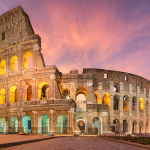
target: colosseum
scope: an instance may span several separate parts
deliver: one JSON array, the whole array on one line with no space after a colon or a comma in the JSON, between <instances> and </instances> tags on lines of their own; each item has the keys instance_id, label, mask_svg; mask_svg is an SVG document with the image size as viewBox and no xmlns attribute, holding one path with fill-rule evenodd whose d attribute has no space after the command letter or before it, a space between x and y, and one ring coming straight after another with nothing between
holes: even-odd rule
<instances>
[{"instance_id":1,"label":"colosseum","mask_svg":"<svg viewBox=\"0 0 150 150\"><path fill-rule=\"evenodd\" d=\"M144 133L150 133L150 116L149 118L150 111L149 106L150 94L150 81L142 77L129 73L102 69L86 68L83 69L82 73L77 70L70 70L70 73L66 74L61 73L56 66L46 66L41 51L41 39L39 35L35 34L28 16L25 12L22 7L18 6L0 16L0 134L9 134L23 132L27 132L31 134L47 134L51 135L62 134L78 135L81 134L88 135L109 133L114 134L123 133L127 134Z\"/></svg>"}]
</instances>

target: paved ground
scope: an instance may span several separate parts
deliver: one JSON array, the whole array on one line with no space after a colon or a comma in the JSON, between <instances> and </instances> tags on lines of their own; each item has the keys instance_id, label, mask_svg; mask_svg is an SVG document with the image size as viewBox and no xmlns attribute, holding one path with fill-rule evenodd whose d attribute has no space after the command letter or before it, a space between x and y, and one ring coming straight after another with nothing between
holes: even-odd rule
<instances>
[{"instance_id":1,"label":"paved ground","mask_svg":"<svg viewBox=\"0 0 150 150\"><path fill-rule=\"evenodd\" d=\"M23 141L37 139L46 138L49 136L45 136L37 135L39 136L29 135L14 135L8 134L10 135L0 135L0 144L8 143L15 142Z\"/></svg>"},{"instance_id":2,"label":"paved ground","mask_svg":"<svg viewBox=\"0 0 150 150\"><path fill-rule=\"evenodd\" d=\"M138 148L138 147L131 146L124 144L100 138L94 137L59 137L61 138L50 139L43 141L26 144L21 145L12 147L4 148L0 149L3 150L142 150L142 148ZM24 140L29 140L26 138L30 137L30 136L23 136L25 137ZM21 136L17 135L16 135L17 138ZM32 139L34 138L35 136L31 136L32 137ZM37 137L35 138L39 137L40 136L36 136ZM15 139L15 134L14 137Z\"/></svg>"}]
</instances>

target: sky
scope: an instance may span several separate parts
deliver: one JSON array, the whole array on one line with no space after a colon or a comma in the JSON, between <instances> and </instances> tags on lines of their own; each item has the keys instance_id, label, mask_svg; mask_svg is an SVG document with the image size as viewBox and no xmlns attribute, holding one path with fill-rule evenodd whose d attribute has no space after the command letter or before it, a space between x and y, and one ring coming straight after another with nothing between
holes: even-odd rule
<instances>
[{"instance_id":1,"label":"sky","mask_svg":"<svg viewBox=\"0 0 150 150\"><path fill-rule=\"evenodd\" d=\"M0 0L0 15L20 5L28 15L29 17L35 33L40 35L42 39L42 52L46 65L56 65L59 70L63 73L69 73L71 69L77 69L81 71L85 68L95 68L127 72L138 75L150 80L150 0Z\"/></svg>"}]
</instances>

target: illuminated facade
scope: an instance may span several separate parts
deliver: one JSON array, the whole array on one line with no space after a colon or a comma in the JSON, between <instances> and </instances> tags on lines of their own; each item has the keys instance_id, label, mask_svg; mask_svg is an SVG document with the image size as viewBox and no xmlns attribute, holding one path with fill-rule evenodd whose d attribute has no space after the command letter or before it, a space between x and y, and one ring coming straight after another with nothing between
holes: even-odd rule
<instances>
[{"instance_id":1,"label":"illuminated facade","mask_svg":"<svg viewBox=\"0 0 150 150\"><path fill-rule=\"evenodd\" d=\"M136 75L127 73L100 69L83 69L83 74L78 74L78 70L71 70L69 74L64 75L58 70L56 66L52 66L46 67L41 52L41 41L40 36L34 33L32 26L28 17L24 11L20 6L11 10L0 16L0 133L9 133L28 132L34 134L91 134L114 133L141 133L150 132L149 117L150 81ZM33 62L29 64L29 58ZM31 68L28 67L32 64Z\"/></svg>"}]
</instances>

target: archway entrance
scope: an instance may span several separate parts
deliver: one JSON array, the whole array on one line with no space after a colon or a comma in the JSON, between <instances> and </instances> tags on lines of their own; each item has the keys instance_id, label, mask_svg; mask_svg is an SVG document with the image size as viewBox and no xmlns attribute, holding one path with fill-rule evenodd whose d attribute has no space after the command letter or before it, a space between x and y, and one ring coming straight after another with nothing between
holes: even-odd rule
<instances>
[{"instance_id":1,"label":"archway entrance","mask_svg":"<svg viewBox=\"0 0 150 150\"><path fill-rule=\"evenodd\" d=\"M56 125L56 133L59 134L67 134L67 117L63 114L61 114L57 116Z\"/></svg>"},{"instance_id":2,"label":"archway entrance","mask_svg":"<svg viewBox=\"0 0 150 150\"><path fill-rule=\"evenodd\" d=\"M10 120L10 131L9 129L10 133L15 134L18 132L18 118L15 116L13 116Z\"/></svg>"},{"instance_id":3,"label":"archway entrance","mask_svg":"<svg viewBox=\"0 0 150 150\"><path fill-rule=\"evenodd\" d=\"M143 133L143 122L141 120L139 123L139 134Z\"/></svg>"},{"instance_id":4,"label":"archway entrance","mask_svg":"<svg viewBox=\"0 0 150 150\"><path fill-rule=\"evenodd\" d=\"M24 118L23 116L22 122L23 132L27 132L31 133L32 121L32 120L31 116L25 116Z\"/></svg>"},{"instance_id":5,"label":"archway entrance","mask_svg":"<svg viewBox=\"0 0 150 150\"><path fill-rule=\"evenodd\" d=\"M132 126L132 134L135 134L136 133L136 129L137 123L136 121L133 121Z\"/></svg>"},{"instance_id":6,"label":"archway entrance","mask_svg":"<svg viewBox=\"0 0 150 150\"><path fill-rule=\"evenodd\" d=\"M87 131L87 120L85 118L81 117L77 119L77 123L81 133L86 133Z\"/></svg>"},{"instance_id":7,"label":"archway entrance","mask_svg":"<svg viewBox=\"0 0 150 150\"><path fill-rule=\"evenodd\" d=\"M117 134L119 133L119 123L118 119L115 119L113 122L112 132L116 132L114 133Z\"/></svg>"},{"instance_id":8,"label":"archway entrance","mask_svg":"<svg viewBox=\"0 0 150 150\"><path fill-rule=\"evenodd\" d=\"M41 82L38 86L38 99L41 100L48 100L49 98L49 86L47 82Z\"/></svg>"},{"instance_id":9,"label":"archway entrance","mask_svg":"<svg viewBox=\"0 0 150 150\"><path fill-rule=\"evenodd\" d=\"M4 117L0 118L0 132L1 134L5 134L6 132L6 121Z\"/></svg>"},{"instance_id":10,"label":"archway entrance","mask_svg":"<svg viewBox=\"0 0 150 150\"><path fill-rule=\"evenodd\" d=\"M85 131L85 127L86 125L84 120L79 120L78 123L79 128L81 133L84 133Z\"/></svg>"},{"instance_id":11,"label":"archway entrance","mask_svg":"<svg viewBox=\"0 0 150 150\"><path fill-rule=\"evenodd\" d=\"M49 132L49 117L46 115L42 115L38 117L38 134L48 134Z\"/></svg>"},{"instance_id":12,"label":"archway entrance","mask_svg":"<svg viewBox=\"0 0 150 150\"><path fill-rule=\"evenodd\" d=\"M94 132L93 130L94 134L101 134L102 132L102 120L97 117L96 116L93 120L93 124Z\"/></svg>"},{"instance_id":13,"label":"archway entrance","mask_svg":"<svg viewBox=\"0 0 150 150\"><path fill-rule=\"evenodd\" d=\"M124 134L126 132L128 132L128 124L126 120L123 120L123 130Z\"/></svg>"}]
</instances>

